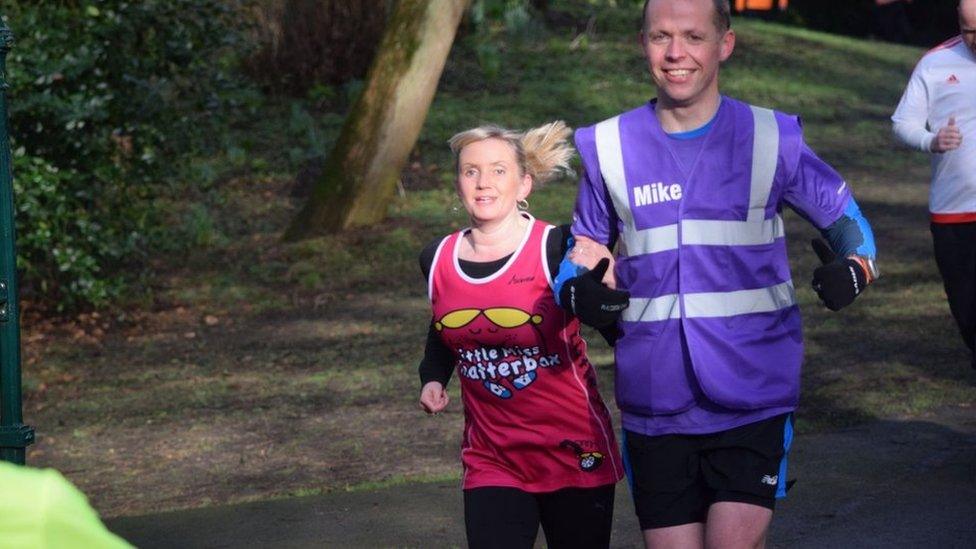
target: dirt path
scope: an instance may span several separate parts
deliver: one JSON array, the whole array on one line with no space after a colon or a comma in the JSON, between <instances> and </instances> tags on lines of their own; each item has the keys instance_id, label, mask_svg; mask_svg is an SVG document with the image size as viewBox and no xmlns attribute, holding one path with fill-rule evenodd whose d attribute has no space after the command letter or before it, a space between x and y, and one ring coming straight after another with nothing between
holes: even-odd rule
<instances>
[{"instance_id":1,"label":"dirt path","mask_svg":"<svg viewBox=\"0 0 976 549\"><path fill-rule=\"evenodd\" d=\"M779 506L770 537L770 547L922 547L959 548L976 546L976 424L976 409L942 409L938 415L921 420L883 420L829 433L800 435L791 454L790 477L798 480L788 499ZM141 547L447 547L464 545L460 492L454 482L408 484L379 490L341 493L110 520L109 527ZM639 547L640 539L625 483L619 485L612 547Z\"/></svg>"}]
</instances>

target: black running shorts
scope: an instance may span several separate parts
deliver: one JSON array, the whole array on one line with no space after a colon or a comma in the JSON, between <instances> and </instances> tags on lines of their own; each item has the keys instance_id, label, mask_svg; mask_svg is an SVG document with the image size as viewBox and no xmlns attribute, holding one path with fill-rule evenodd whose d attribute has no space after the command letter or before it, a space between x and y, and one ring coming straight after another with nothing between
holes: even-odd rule
<instances>
[{"instance_id":1,"label":"black running shorts","mask_svg":"<svg viewBox=\"0 0 976 549\"><path fill-rule=\"evenodd\" d=\"M642 529L658 528L705 521L709 506L718 501L741 502L774 509L776 498L785 497L786 458L793 437L792 414L783 415L712 434L647 436L628 431L624 432L625 461L637 515Z\"/></svg>"}]
</instances>

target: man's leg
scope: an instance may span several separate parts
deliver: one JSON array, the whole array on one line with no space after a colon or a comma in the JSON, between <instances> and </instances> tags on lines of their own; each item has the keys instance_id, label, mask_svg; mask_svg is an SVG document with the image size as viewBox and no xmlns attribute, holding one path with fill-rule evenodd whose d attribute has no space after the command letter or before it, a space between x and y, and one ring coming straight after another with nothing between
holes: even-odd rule
<instances>
[{"instance_id":1,"label":"man's leg","mask_svg":"<svg viewBox=\"0 0 976 549\"><path fill-rule=\"evenodd\" d=\"M643 530L644 544L647 549L690 549L703 548L705 540L703 523L692 523L678 526L649 529Z\"/></svg>"},{"instance_id":2,"label":"man's leg","mask_svg":"<svg viewBox=\"0 0 976 549\"><path fill-rule=\"evenodd\" d=\"M766 534L772 518L773 510L765 507L746 503L727 501L719 501L712 505L709 510L706 524L705 543L707 548L740 549L761 548L765 546Z\"/></svg>"},{"instance_id":3,"label":"man's leg","mask_svg":"<svg viewBox=\"0 0 976 549\"><path fill-rule=\"evenodd\" d=\"M786 497L787 455L793 439L792 419L790 414L784 414L725 431L712 438L703 450L701 459L703 476L708 487L714 491L714 500L709 508L705 528L705 547L739 549L765 547L766 534L771 521L777 497Z\"/></svg>"},{"instance_id":4,"label":"man's leg","mask_svg":"<svg viewBox=\"0 0 976 549\"><path fill-rule=\"evenodd\" d=\"M943 281L951 312L956 322L964 342L971 351L976 347L976 223L950 224L938 224L931 224L936 262Z\"/></svg>"},{"instance_id":5,"label":"man's leg","mask_svg":"<svg viewBox=\"0 0 976 549\"><path fill-rule=\"evenodd\" d=\"M691 549L704 547L704 522L713 493L704 485L701 475L697 448L701 437L680 435L646 436L625 430L623 440L631 491L646 547L650 549L686 548Z\"/></svg>"}]
</instances>

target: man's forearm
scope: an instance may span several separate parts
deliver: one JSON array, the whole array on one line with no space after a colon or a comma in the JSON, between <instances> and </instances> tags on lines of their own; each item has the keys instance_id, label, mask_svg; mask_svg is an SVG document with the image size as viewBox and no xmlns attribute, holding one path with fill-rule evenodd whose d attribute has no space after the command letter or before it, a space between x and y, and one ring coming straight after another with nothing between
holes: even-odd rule
<instances>
[{"instance_id":1,"label":"man's forearm","mask_svg":"<svg viewBox=\"0 0 976 549\"><path fill-rule=\"evenodd\" d=\"M863 269L868 282L872 281L879 275L874 261L877 253L873 231L868 221L863 215L855 199L852 195L841 217L829 226L821 230L822 235L830 245L831 250L840 257L854 259Z\"/></svg>"},{"instance_id":2,"label":"man's forearm","mask_svg":"<svg viewBox=\"0 0 976 549\"><path fill-rule=\"evenodd\" d=\"M893 132L899 140L911 148L924 152L931 152L931 144L936 135L929 131L922 125L900 120L896 120L893 124Z\"/></svg>"}]
</instances>

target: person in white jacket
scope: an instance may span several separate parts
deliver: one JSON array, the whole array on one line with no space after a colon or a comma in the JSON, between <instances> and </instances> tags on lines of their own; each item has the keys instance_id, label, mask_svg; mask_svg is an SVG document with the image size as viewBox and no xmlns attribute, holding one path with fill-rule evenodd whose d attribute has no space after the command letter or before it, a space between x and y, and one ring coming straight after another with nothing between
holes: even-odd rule
<instances>
[{"instance_id":1,"label":"person in white jacket","mask_svg":"<svg viewBox=\"0 0 976 549\"><path fill-rule=\"evenodd\" d=\"M960 34L926 53L916 66L892 119L895 135L908 146L932 155L932 175L929 203L936 262L943 280L951 311L966 345L971 351L976 350L976 14L976 0L960 0L958 7ZM976 369L976 355L971 363Z\"/></svg>"}]
</instances>

